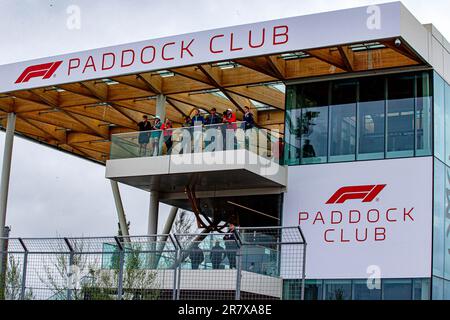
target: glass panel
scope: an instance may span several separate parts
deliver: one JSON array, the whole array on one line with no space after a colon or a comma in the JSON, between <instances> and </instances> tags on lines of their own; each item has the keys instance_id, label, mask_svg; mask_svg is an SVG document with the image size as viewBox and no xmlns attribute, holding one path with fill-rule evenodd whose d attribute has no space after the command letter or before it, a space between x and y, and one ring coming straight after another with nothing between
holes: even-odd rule
<instances>
[{"instance_id":1,"label":"glass panel","mask_svg":"<svg viewBox=\"0 0 450 320\"><path fill-rule=\"evenodd\" d=\"M449 166L450 166L450 85L447 83L445 83L445 164Z\"/></svg>"},{"instance_id":2,"label":"glass panel","mask_svg":"<svg viewBox=\"0 0 450 320\"><path fill-rule=\"evenodd\" d=\"M450 281L446 280L444 282L444 300L450 300Z\"/></svg>"},{"instance_id":3,"label":"glass panel","mask_svg":"<svg viewBox=\"0 0 450 320\"><path fill-rule=\"evenodd\" d=\"M374 78L360 79L360 97L358 107L358 126L359 130L358 155L358 160L383 159L385 155L385 82L384 78L378 77Z\"/></svg>"},{"instance_id":4,"label":"glass panel","mask_svg":"<svg viewBox=\"0 0 450 320\"><path fill-rule=\"evenodd\" d=\"M283 300L301 300L301 285L302 281L300 280L284 280L283 283Z\"/></svg>"},{"instance_id":5,"label":"glass panel","mask_svg":"<svg viewBox=\"0 0 450 320\"><path fill-rule=\"evenodd\" d=\"M381 300L381 289L369 289L367 285L367 280L354 280L353 283L353 300Z\"/></svg>"},{"instance_id":6,"label":"glass panel","mask_svg":"<svg viewBox=\"0 0 450 320\"><path fill-rule=\"evenodd\" d=\"M397 280L383 280L382 282L383 296L383 300L412 300L412 283L411 279L399 279Z\"/></svg>"},{"instance_id":7,"label":"glass panel","mask_svg":"<svg viewBox=\"0 0 450 320\"><path fill-rule=\"evenodd\" d=\"M433 277L432 282L433 282L432 287L432 299L435 300L442 300L444 295L444 280L441 278Z\"/></svg>"},{"instance_id":8,"label":"glass panel","mask_svg":"<svg viewBox=\"0 0 450 320\"><path fill-rule=\"evenodd\" d=\"M432 99L430 91L430 74L426 72L417 75L417 79L416 118L416 156L432 155L432 117Z\"/></svg>"},{"instance_id":9,"label":"glass panel","mask_svg":"<svg viewBox=\"0 0 450 320\"><path fill-rule=\"evenodd\" d=\"M416 300L429 300L430 298L430 279L413 279L413 299Z\"/></svg>"},{"instance_id":10,"label":"glass panel","mask_svg":"<svg viewBox=\"0 0 450 320\"><path fill-rule=\"evenodd\" d=\"M305 300L323 300L323 285L322 280L306 280L305 285Z\"/></svg>"},{"instance_id":11,"label":"glass panel","mask_svg":"<svg viewBox=\"0 0 450 320\"><path fill-rule=\"evenodd\" d=\"M354 81L350 82L346 81L344 82L336 82L332 83L332 91L330 111L330 162L349 161L355 160L356 146L356 101L357 83Z\"/></svg>"},{"instance_id":12,"label":"glass panel","mask_svg":"<svg viewBox=\"0 0 450 320\"><path fill-rule=\"evenodd\" d=\"M445 162L447 166L450 166L450 85L446 83L445 84L445 151L446 153Z\"/></svg>"},{"instance_id":13,"label":"glass panel","mask_svg":"<svg viewBox=\"0 0 450 320\"><path fill-rule=\"evenodd\" d=\"M351 300L351 291L352 289L351 280L326 280L324 281L325 291L325 299L328 300Z\"/></svg>"},{"instance_id":14,"label":"glass panel","mask_svg":"<svg viewBox=\"0 0 450 320\"><path fill-rule=\"evenodd\" d=\"M284 156L285 154L285 163L288 165L296 165L300 164L300 125L301 111L300 107L297 102L297 92L300 86L288 86L286 90L286 110L285 147Z\"/></svg>"},{"instance_id":15,"label":"glass panel","mask_svg":"<svg viewBox=\"0 0 450 320\"><path fill-rule=\"evenodd\" d=\"M414 154L414 94L415 75L394 75L388 78L388 108L387 129L388 135L387 144L388 158L405 157L412 157Z\"/></svg>"},{"instance_id":16,"label":"glass panel","mask_svg":"<svg viewBox=\"0 0 450 320\"><path fill-rule=\"evenodd\" d=\"M444 248L444 253L443 251L444 259L444 277L446 280L450 280L450 168L446 166L445 185L445 191L443 191L444 200L444 209L443 220L444 218L443 226L444 230L442 230L444 238L443 242Z\"/></svg>"},{"instance_id":17,"label":"glass panel","mask_svg":"<svg viewBox=\"0 0 450 320\"><path fill-rule=\"evenodd\" d=\"M444 80L436 73L434 73L434 139L435 137L434 144L435 149L434 152L435 156L442 161L445 161L445 117L444 98L445 91Z\"/></svg>"},{"instance_id":18,"label":"glass panel","mask_svg":"<svg viewBox=\"0 0 450 320\"><path fill-rule=\"evenodd\" d=\"M311 108L303 109L301 121L302 125L302 148L301 150L302 164L323 163L327 162L328 116L328 107L322 107L320 108Z\"/></svg>"},{"instance_id":19,"label":"glass panel","mask_svg":"<svg viewBox=\"0 0 450 320\"><path fill-rule=\"evenodd\" d=\"M299 105L301 106L302 110L301 118L299 124L301 139L301 150L299 150L302 160L302 164L319 163L323 163L327 162L328 117L328 99L329 83L313 83L301 86Z\"/></svg>"},{"instance_id":20,"label":"glass panel","mask_svg":"<svg viewBox=\"0 0 450 320\"><path fill-rule=\"evenodd\" d=\"M444 206L445 196L444 192L445 188L445 165L441 162L436 159L434 161L434 208L433 231L433 275L443 277L444 259Z\"/></svg>"}]
</instances>

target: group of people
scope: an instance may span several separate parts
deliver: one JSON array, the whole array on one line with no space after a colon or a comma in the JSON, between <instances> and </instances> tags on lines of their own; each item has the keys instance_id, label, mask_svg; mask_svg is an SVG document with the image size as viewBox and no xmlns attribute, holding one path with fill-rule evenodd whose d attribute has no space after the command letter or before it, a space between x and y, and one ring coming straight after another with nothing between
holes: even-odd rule
<instances>
[{"instance_id":1,"label":"group of people","mask_svg":"<svg viewBox=\"0 0 450 320\"><path fill-rule=\"evenodd\" d=\"M230 224L228 232L223 238L225 245L225 249L220 243L220 241L215 241L214 245L210 251L210 260L212 265L212 269L220 269L220 266L225 258L229 259L228 260L230 269L236 269L236 248L237 250L235 231L235 226L232 224ZM205 255L202 249L198 246L197 242L194 247L190 250L189 258L191 262L191 269L198 269L205 259Z\"/></svg>"},{"instance_id":2,"label":"group of people","mask_svg":"<svg viewBox=\"0 0 450 320\"><path fill-rule=\"evenodd\" d=\"M168 118L163 123L158 115L154 118L153 122L149 120L147 115L144 115L142 121L138 123L139 130L140 132L138 137L139 149L139 156L157 156L161 154L161 135L163 136L164 142L169 154L173 145L172 134L172 123ZM184 120L183 127L191 127L208 125L229 124L236 123L236 114L229 108L220 115L215 108L211 108L209 115L205 117L201 114L199 109L195 109L192 117L186 116ZM245 130L253 128L255 124L254 116L251 112L249 107L245 106L243 120L245 126ZM147 154L147 148L150 143L151 155Z\"/></svg>"},{"instance_id":3,"label":"group of people","mask_svg":"<svg viewBox=\"0 0 450 320\"><path fill-rule=\"evenodd\" d=\"M147 115L144 115L142 121L138 123L140 133L138 139L139 147L139 156L147 156L147 147L150 142L152 152L151 156L158 156L160 153L160 146L161 130L164 134L164 142L168 150L171 148L173 143L170 129L172 128L172 122L167 118L163 124L159 116L155 116L153 123L149 120Z\"/></svg>"},{"instance_id":4,"label":"group of people","mask_svg":"<svg viewBox=\"0 0 450 320\"><path fill-rule=\"evenodd\" d=\"M236 123L236 113L233 112L232 109L228 109L222 113L222 116L218 113L216 108L211 108L209 115L205 117L201 114L199 109L195 109L193 117L186 116L184 120L183 127L201 126L204 125L227 124ZM245 122L245 128L248 129L253 128L255 124L254 116L251 112L249 107L245 106L244 111L243 121Z\"/></svg>"}]
</instances>

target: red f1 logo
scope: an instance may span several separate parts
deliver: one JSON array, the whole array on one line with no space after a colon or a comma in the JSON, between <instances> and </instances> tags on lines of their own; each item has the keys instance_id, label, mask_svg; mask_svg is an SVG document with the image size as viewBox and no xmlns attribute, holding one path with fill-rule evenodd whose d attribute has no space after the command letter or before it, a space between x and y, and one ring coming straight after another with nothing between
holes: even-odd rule
<instances>
[{"instance_id":1,"label":"red f1 logo","mask_svg":"<svg viewBox=\"0 0 450 320\"><path fill-rule=\"evenodd\" d=\"M31 66L26 68L16 81L15 83L23 83L27 82L31 79L33 78L42 77L42 79L47 79L51 77L58 68L61 65L62 61L57 61L55 62L47 63Z\"/></svg>"},{"instance_id":2,"label":"red f1 logo","mask_svg":"<svg viewBox=\"0 0 450 320\"><path fill-rule=\"evenodd\" d=\"M362 199L362 202L372 202L380 193L387 185L367 185L365 186L357 186L343 187L338 190L325 204L341 204L349 200L358 199Z\"/></svg>"}]
</instances>

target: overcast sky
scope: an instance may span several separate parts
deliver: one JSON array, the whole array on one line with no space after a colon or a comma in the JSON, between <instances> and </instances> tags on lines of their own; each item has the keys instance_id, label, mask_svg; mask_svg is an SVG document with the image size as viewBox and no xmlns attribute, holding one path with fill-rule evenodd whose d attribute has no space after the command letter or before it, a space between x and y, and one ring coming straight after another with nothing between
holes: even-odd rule
<instances>
[{"instance_id":1,"label":"overcast sky","mask_svg":"<svg viewBox=\"0 0 450 320\"><path fill-rule=\"evenodd\" d=\"M100 47L178 34L241 24L378 3L387 1L334 0L126 0L52 0L0 0L0 64L8 63ZM7 218L7 224L12 226L12 236L77 236L114 235L117 231L117 219L109 182L104 177L105 171L104 167L45 147L16 137L15 141ZM422 23L433 23L450 40L450 0L406 0L402 1ZM148 193L121 185L122 196L127 216L131 223L131 234L146 234L149 199ZM68 13L67 8L74 4L81 10L81 29L67 28ZM3 155L4 134L0 132L0 154ZM163 207L160 226L164 223L167 207Z\"/></svg>"}]
</instances>

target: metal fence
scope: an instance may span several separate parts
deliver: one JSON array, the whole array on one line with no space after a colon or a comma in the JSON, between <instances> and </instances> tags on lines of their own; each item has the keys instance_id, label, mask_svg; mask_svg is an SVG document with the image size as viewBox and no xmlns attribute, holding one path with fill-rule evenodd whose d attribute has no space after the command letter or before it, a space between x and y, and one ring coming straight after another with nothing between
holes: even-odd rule
<instances>
[{"instance_id":1,"label":"metal fence","mask_svg":"<svg viewBox=\"0 0 450 320\"><path fill-rule=\"evenodd\" d=\"M130 300L195 300L218 299L222 300L243 299L283 299L283 283L285 279L298 279L297 294L292 295L292 281L290 281L290 297L294 296L303 299L304 294L306 242L300 228L270 227L272 228L241 228L232 233L175 234L133 237L61 238L34 239L16 238L2 238L5 250L0 251L0 259L2 267L0 273L0 299L9 300L113 300L117 299Z\"/></svg>"}]
</instances>

